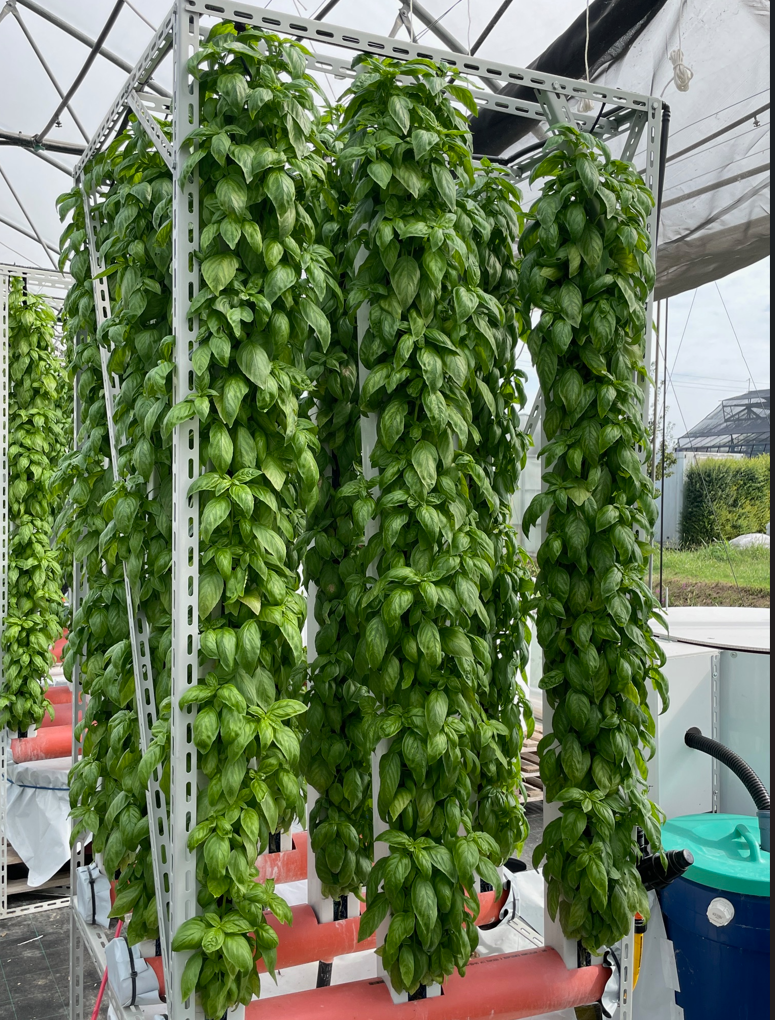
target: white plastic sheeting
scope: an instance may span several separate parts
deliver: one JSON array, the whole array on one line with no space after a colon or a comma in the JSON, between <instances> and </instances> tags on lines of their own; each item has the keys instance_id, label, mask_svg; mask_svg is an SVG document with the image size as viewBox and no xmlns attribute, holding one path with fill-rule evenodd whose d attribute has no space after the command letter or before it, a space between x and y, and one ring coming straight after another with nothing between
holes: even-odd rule
<instances>
[{"instance_id":1,"label":"white plastic sheeting","mask_svg":"<svg viewBox=\"0 0 775 1020\"><path fill-rule=\"evenodd\" d=\"M657 15L621 56L598 73L597 80L631 90L662 95L673 109L658 268L658 297L668 296L720 277L767 255L769 234L769 34L769 0L667 0ZM0 257L21 263L47 265L47 256L9 189L14 188L44 241L56 249L60 228L54 207L55 196L70 186L66 173L76 157L61 153L40 155L59 164L60 170L28 151L4 147L0 149L0 164L9 181L0 180ZM60 99L14 16L8 15L0 23L0 129L31 134L41 129ZM477 53L519 66L528 66L585 11L585 0L552 0L552 4L512 0ZM432 45L469 50L502 5L500 0L418 0L412 23L416 36ZM29 10L31 0L19 0L18 11L62 87L70 85L89 49ZM138 0L125 6L106 43L117 57L133 65L152 35L149 23L158 24L169 6L161 0ZM338 24L406 38L410 2L404 0L405 20L397 22L402 0L338 0L326 20ZM70 106L87 135L93 133L126 74L103 55L97 59ZM63 6L50 0L32 0L95 39L113 6L112 0L87 0ZM297 0L272 0L271 8L309 18L325 5ZM50 138L80 143L83 135L66 109ZM157 81L169 89L171 73L169 59L158 68ZM325 81L328 95L340 94L348 82ZM422 8L433 27L429 29L417 12ZM6 224L20 225L29 238Z\"/></svg>"},{"instance_id":2,"label":"white plastic sheeting","mask_svg":"<svg viewBox=\"0 0 775 1020\"><path fill-rule=\"evenodd\" d=\"M769 255L770 169L769 0L670 0L628 51L599 78L601 82L661 96L672 108L658 257L656 298L665 298L729 274ZM680 63L692 73L685 92L678 90L686 76Z\"/></svg>"},{"instance_id":3,"label":"white plastic sheeting","mask_svg":"<svg viewBox=\"0 0 775 1020\"><path fill-rule=\"evenodd\" d=\"M7 769L8 784L6 834L8 840L29 870L27 882L30 887L40 886L54 876L70 859L69 838L70 834L68 776L72 760L68 757L25 763L9 763Z\"/></svg>"}]
</instances>

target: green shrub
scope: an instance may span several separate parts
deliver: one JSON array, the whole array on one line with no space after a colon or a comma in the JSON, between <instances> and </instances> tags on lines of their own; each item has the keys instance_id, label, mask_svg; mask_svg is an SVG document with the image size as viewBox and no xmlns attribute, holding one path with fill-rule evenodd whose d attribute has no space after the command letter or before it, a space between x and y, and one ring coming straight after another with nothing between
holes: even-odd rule
<instances>
[{"instance_id":1,"label":"green shrub","mask_svg":"<svg viewBox=\"0 0 775 1020\"><path fill-rule=\"evenodd\" d=\"M681 525L682 545L689 548L723 539L728 540L743 534L763 532L770 517L770 455L766 454L740 461L732 458L703 460L689 468L686 477Z\"/></svg>"}]
</instances>

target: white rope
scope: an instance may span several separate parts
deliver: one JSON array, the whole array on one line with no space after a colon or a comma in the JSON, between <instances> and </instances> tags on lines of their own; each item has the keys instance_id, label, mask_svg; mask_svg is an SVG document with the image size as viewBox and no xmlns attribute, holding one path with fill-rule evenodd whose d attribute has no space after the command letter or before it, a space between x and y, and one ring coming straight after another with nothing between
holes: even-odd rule
<instances>
[{"instance_id":1,"label":"white rope","mask_svg":"<svg viewBox=\"0 0 775 1020\"><path fill-rule=\"evenodd\" d=\"M471 0L467 0L468 33L467 38L468 52L470 56L471 50L471 28L472 24L471 11Z\"/></svg>"},{"instance_id":2,"label":"white rope","mask_svg":"<svg viewBox=\"0 0 775 1020\"><path fill-rule=\"evenodd\" d=\"M588 84L590 80L588 59L590 34L589 19L589 0L586 0L586 25L585 48L584 56L585 58L585 79ZM579 100L577 109L581 113L590 113L594 108L594 104L591 99L585 97Z\"/></svg>"},{"instance_id":3,"label":"white rope","mask_svg":"<svg viewBox=\"0 0 775 1020\"><path fill-rule=\"evenodd\" d=\"M673 81L678 91L683 92L688 91L690 82L693 77L693 72L684 62L684 55L682 49L678 48L670 52L669 58L673 66Z\"/></svg>"},{"instance_id":4,"label":"white rope","mask_svg":"<svg viewBox=\"0 0 775 1020\"><path fill-rule=\"evenodd\" d=\"M678 48L670 52L669 58L673 66L673 81L678 91L683 92L688 91L690 82L693 77L693 73L689 67L684 63L684 56L682 48L682 25L684 5L684 0L679 0L678 33Z\"/></svg>"}]
</instances>

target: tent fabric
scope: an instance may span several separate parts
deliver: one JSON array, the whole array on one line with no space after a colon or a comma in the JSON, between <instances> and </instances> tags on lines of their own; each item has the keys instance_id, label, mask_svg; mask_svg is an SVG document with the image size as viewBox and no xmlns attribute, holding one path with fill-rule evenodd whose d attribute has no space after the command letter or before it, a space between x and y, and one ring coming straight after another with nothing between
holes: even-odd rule
<instances>
[{"instance_id":1,"label":"tent fabric","mask_svg":"<svg viewBox=\"0 0 775 1020\"><path fill-rule=\"evenodd\" d=\"M599 72L616 60L650 23L668 0L594 0L589 7L589 43L586 42L586 11L582 12L566 30L537 58L528 65L533 70L555 73L577 79L584 79L588 65L591 80L595 80ZM485 109L473 122L474 150L480 153L499 155L533 129L535 121ZM535 92L526 86L507 85L502 90L503 94L516 98L535 101Z\"/></svg>"},{"instance_id":2,"label":"tent fabric","mask_svg":"<svg viewBox=\"0 0 775 1020\"><path fill-rule=\"evenodd\" d=\"M665 98L672 114L658 259L657 297L663 298L721 277L767 255L769 238L769 0L589 0L589 47L586 43L586 0L559 0L538 4L522 0L402 0L271 0L270 9L312 18L320 10L331 23L406 39L410 27L419 41L525 67L558 65L558 74L584 76L586 49L592 80ZM56 196L70 187L68 175L78 157L66 151L34 153L9 144L18 132L30 136L42 130L61 98L32 48L31 39L65 92L73 82L114 5L112 0L84 0L64 10L57 0L18 0L15 7L0 8L0 93L4 98L0 119L0 260L47 267L56 261L60 227L54 204ZM125 4L106 40L107 54L99 56L46 141L78 146L95 131L132 65L144 50L168 6L158 0L135 0ZM488 114L473 124L478 141L488 138L487 154L518 148L525 141L495 144L497 121ZM539 124L508 117L507 131L545 135ZM171 59L164 60L154 78L162 89L171 89ZM325 92L334 99L348 86L347 80L325 79ZM57 28L40 15L50 11L61 23ZM317 53L341 52L315 44ZM527 203L536 195L524 188Z\"/></svg>"},{"instance_id":3,"label":"tent fabric","mask_svg":"<svg viewBox=\"0 0 775 1020\"><path fill-rule=\"evenodd\" d=\"M622 56L599 77L604 84L627 84L628 88L661 96L670 106L671 118L657 264L656 299L662 299L698 287L742 268L769 255L770 170L769 3L764 0L670 0ZM692 75L686 91L678 91L674 65L679 49Z\"/></svg>"}]
</instances>

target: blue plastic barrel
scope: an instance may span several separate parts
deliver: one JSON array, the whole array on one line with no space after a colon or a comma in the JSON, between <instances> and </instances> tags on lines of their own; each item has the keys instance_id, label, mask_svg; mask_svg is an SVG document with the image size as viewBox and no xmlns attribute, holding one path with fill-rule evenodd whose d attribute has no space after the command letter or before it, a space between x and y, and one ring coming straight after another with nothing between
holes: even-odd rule
<instances>
[{"instance_id":1,"label":"blue plastic barrel","mask_svg":"<svg viewBox=\"0 0 775 1020\"><path fill-rule=\"evenodd\" d=\"M663 828L664 849L689 849L696 863L659 894L667 933L674 945L680 989L675 1002L683 1008L685 1020L767 1020L770 1016L770 874L770 854L760 850L758 822L755 817L708 814L671 819Z\"/></svg>"}]
</instances>

